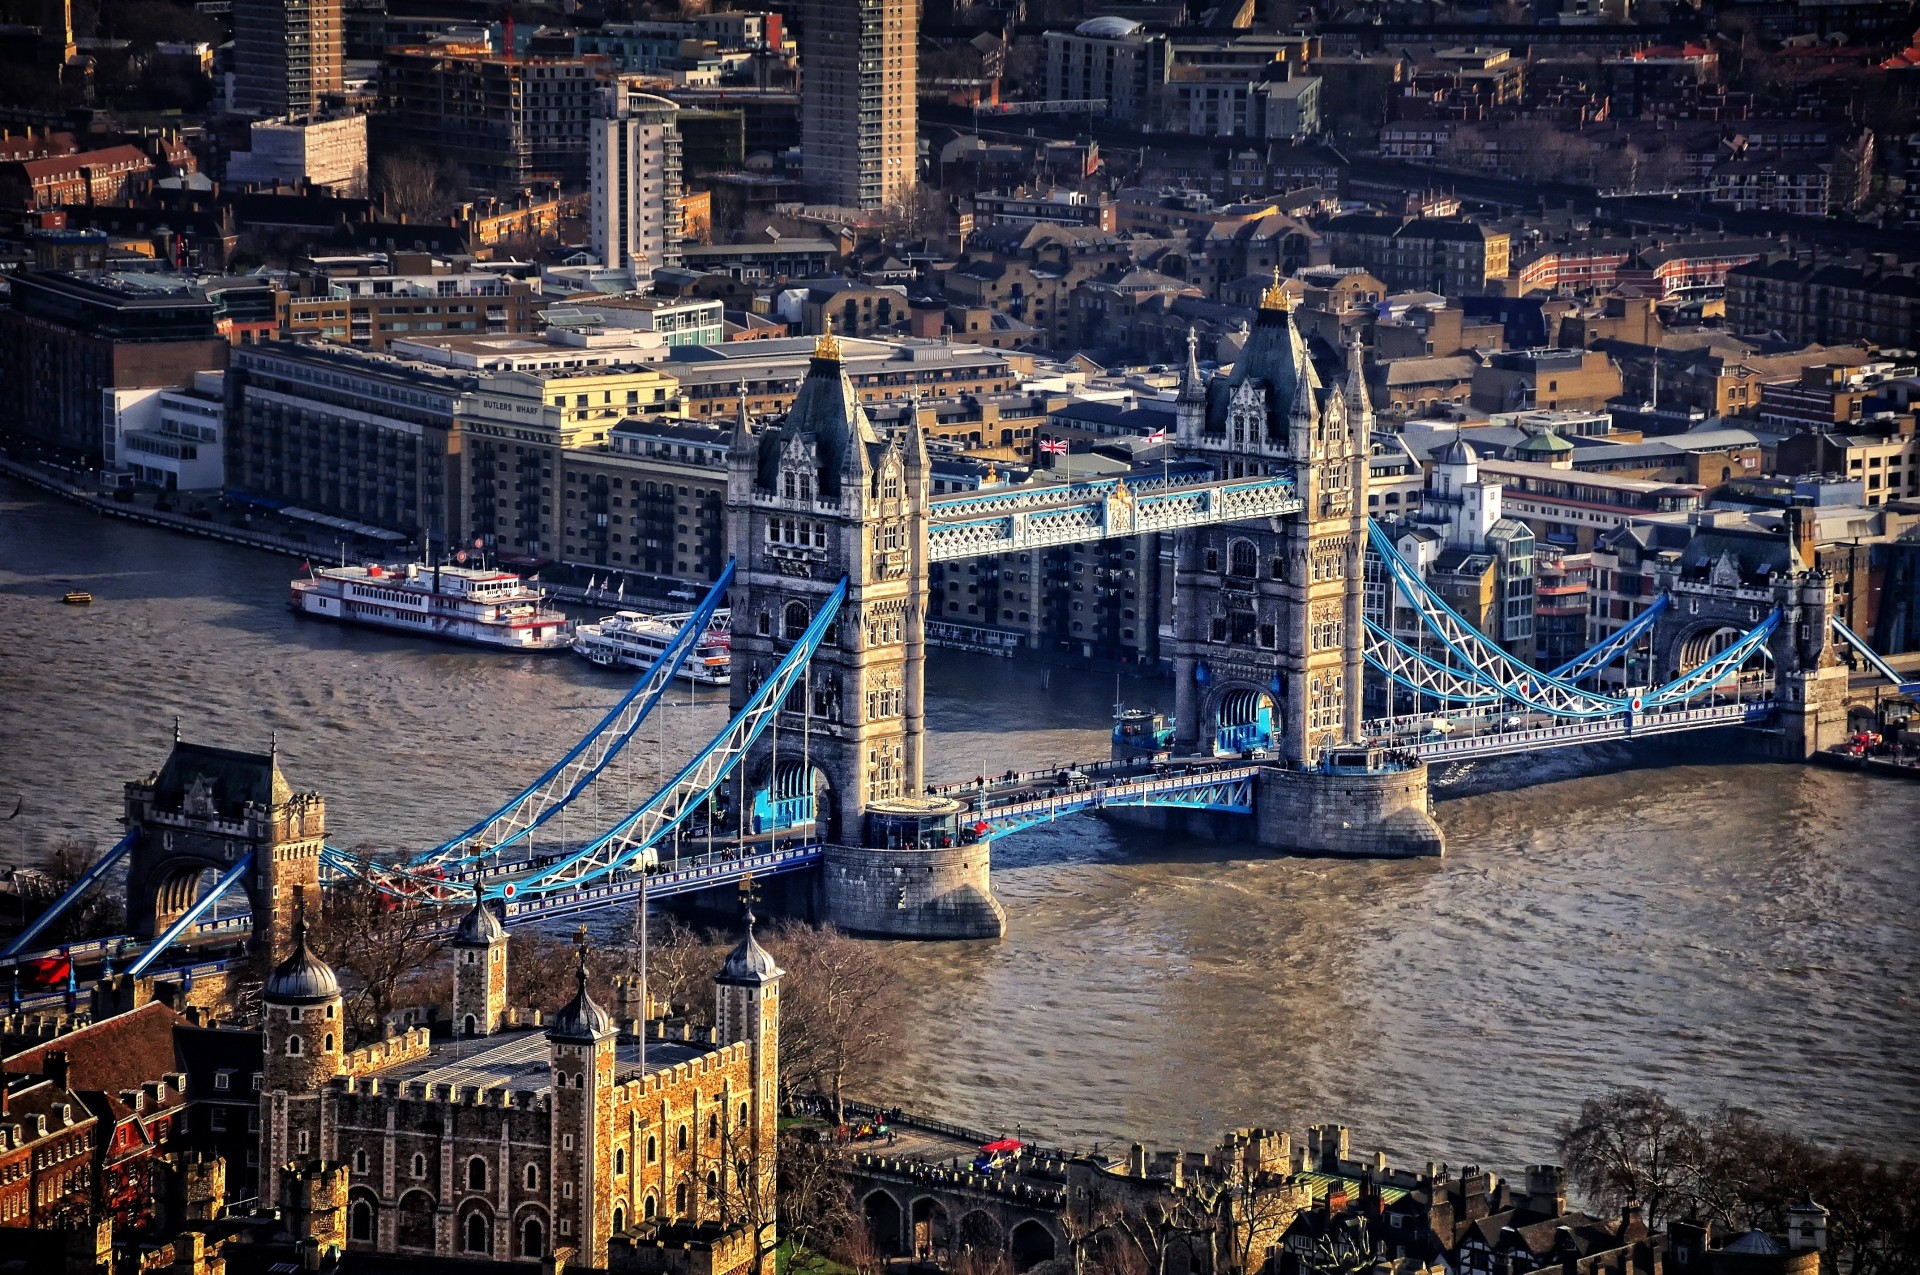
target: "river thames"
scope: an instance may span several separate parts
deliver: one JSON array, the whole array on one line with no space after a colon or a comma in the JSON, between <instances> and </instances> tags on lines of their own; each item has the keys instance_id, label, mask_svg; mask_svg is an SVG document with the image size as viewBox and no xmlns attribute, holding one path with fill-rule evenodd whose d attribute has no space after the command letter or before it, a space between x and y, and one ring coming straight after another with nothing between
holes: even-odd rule
<instances>
[{"instance_id":1,"label":"river thames","mask_svg":"<svg viewBox=\"0 0 1920 1275\"><path fill-rule=\"evenodd\" d=\"M1450 855L1442 861L1370 862L1274 857L1074 818L997 843L993 884L1010 917L1003 942L911 946L905 964L915 1007L888 1100L954 1120L1078 1144L1127 1138L1198 1149L1234 1125L1350 1124L1356 1148L1516 1170L1552 1156L1552 1125L1608 1085L1653 1084L1689 1106L1740 1105L1813 1137L1892 1157L1920 1141L1920 785L1790 765L1697 764L1581 775L1556 757L1533 786L1440 802ZM0 862L32 862L59 836L111 843L123 783L160 765L177 715L187 739L264 750L275 733L289 779L325 793L333 842L410 848L438 841L542 771L616 699L626 681L568 656L506 656L296 620L284 606L291 560L100 518L0 480L0 811L22 797L23 815L0 826ZM987 659L934 652L929 676L930 780L1104 756L1112 679ZM636 788L723 722L723 692L682 689L659 729L644 729ZM1171 702L1163 681L1126 686L1129 703ZM66 588L90 590L93 608L61 606Z\"/></svg>"}]
</instances>

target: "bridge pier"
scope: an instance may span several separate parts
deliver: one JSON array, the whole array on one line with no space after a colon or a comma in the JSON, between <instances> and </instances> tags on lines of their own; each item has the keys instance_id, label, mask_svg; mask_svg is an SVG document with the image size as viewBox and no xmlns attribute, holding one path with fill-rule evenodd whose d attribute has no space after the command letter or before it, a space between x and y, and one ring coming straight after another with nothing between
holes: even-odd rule
<instances>
[{"instance_id":1,"label":"bridge pier","mask_svg":"<svg viewBox=\"0 0 1920 1275\"><path fill-rule=\"evenodd\" d=\"M1361 857L1437 857L1445 854L1445 837L1430 811L1427 765L1419 761L1410 764L1343 766L1336 760L1322 769L1300 771L1263 766L1255 779L1254 838L1260 847L1316 854Z\"/></svg>"},{"instance_id":2,"label":"bridge pier","mask_svg":"<svg viewBox=\"0 0 1920 1275\"><path fill-rule=\"evenodd\" d=\"M962 822L962 808L956 800L937 798L892 798L867 807L867 846L828 845L822 867L822 910L826 921L851 933L876 937L923 939L1001 938L1005 931L1005 911L990 890L990 844L976 838Z\"/></svg>"},{"instance_id":3,"label":"bridge pier","mask_svg":"<svg viewBox=\"0 0 1920 1275\"><path fill-rule=\"evenodd\" d=\"M1848 670L1843 667L1821 667L1817 669L1778 673L1774 690L1778 730L1754 734L1760 750L1781 760L1803 761L1843 743L1848 733Z\"/></svg>"}]
</instances>

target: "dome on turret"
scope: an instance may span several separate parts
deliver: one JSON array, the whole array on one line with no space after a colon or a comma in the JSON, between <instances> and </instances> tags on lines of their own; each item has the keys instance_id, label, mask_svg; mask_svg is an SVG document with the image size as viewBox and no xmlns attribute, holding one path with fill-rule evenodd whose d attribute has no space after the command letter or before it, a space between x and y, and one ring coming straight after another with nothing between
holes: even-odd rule
<instances>
[{"instance_id":1,"label":"dome on turret","mask_svg":"<svg viewBox=\"0 0 1920 1275\"><path fill-rule=\"evenodd\" d=\"M1471 446L1456 432L1454 438L1435 457L1435 464L1449 466L1469 466L1477 463L1477 455Z\"/></svg>"},{"instance_id":2,"label":"dome on turret","mask_svg":"<svg viewBox=\"0 0 1920 1275\"><path fill-rule=\"evenodd\" d=\"M593 1040L613 1034L615 1029L611 1015L591 997L588 987L588 974L586 962L586 949L583 929L576 975L576 994L566 1005L554 1015L547 1032L549 1039Z\"/></svg>"},{"instance_id":3,"label":"dome on turret","mask_svg":"<svg viewBox=\"0 0 1920 1275\"><path fill-rule=\"evenodd\" d=\"M749 911L746 916L745 932L740 942L730 953L716 977L716 982L722 984L755 986L774 981L783 975L776 961L757 941L753 932L754 915Z\"/></svg>"},{"instance_id":4,"label":"dome on turret","mask_svg":"<svg viewBox=\"0 0 1920 1275\"><path fill-rule=\"evenodd\" d=\"M266 1002L283 1005L300 1005L319 1004L340 998L341 990L337 977L332 968L312 951L307 940L304 921L302 917L296 921L294 949L287 959L273 970L264 987L263 995Z\"/></svg>"},{"instance_id":5,"label":"dome on turret","mask_svg":"<svg viewBox=\"0 0 1920 1275\"><path fill-rule=\"evenodd\" d=\"M473 906L463 917L454 934L453 941L456 945L473 946L485 946L505 936L505 931L498 917L486 905L476 889Z\"/></svg>"}]
</instances>

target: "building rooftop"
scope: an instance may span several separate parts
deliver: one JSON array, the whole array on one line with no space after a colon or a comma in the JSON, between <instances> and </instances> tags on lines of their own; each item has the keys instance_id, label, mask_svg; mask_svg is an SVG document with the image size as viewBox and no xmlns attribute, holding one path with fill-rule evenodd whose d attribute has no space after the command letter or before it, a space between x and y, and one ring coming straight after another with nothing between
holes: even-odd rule
<instances>
[{"instance_id":1,"label":"building rooftop","mask_svg":"<svg viewBox=\"0 0 1920 1275\"><path fill-rule=\"evenodd\" d=\"M414 1082L482 1089L499 1089L544 1094L551 1090L551 1046L545 1027L511 1030L484 1037L436 1037L426 1055L409 1058L386 1070L370 1073L386 1083L401 1084ZM639 1042L623 1035L615 1047L615 1081L623 1081L668 1069L714 1051L710 1046L682 1042L648 1041L642 1065Z\"/></svg>"}]
</instances>

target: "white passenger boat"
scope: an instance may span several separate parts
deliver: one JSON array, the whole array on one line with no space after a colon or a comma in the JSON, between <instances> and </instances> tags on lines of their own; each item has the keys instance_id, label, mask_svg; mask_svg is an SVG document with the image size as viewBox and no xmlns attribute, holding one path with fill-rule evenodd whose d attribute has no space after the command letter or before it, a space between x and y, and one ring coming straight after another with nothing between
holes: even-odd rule
<instances>
[{"instance_id":1,"label":"white passenger boat","mask_svg":"<svg viewBox=\"0 0 1920 1275\"><path fill-rule=\"evenodd\" d=\"M377 564L320 568L291 583L290 605L300 614L479 645L521 651L551 651L567 647L572 641L572 623L562 612L548 607L542 594L514 573L497 570L412 563L395 566Z\"/></svg>"},{"instance_id":2,"label":"white passenger boat","mask_svg":"<svg viewBox=\"0 0 1920 1275\"><path fill-rule=\"evenodd\" d=\"M638 612L625 611L576 627L573 650L599 667L644 669L650 666L690 618L692 613L646 615ZM679 676L700 684L724 686L730 683L731 652L730 611L720 610L681 668Z\"/></svg>"}]
</instances>

